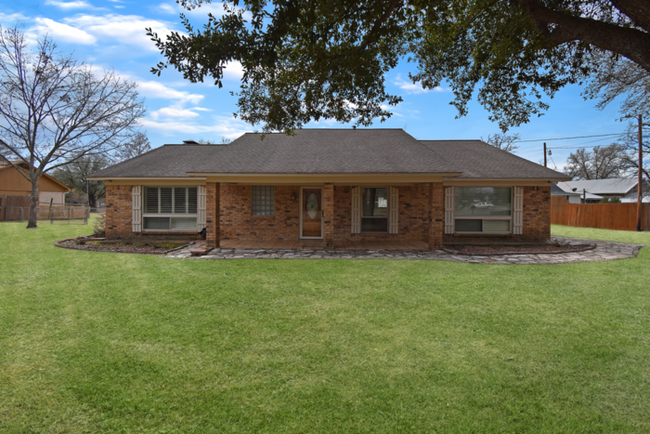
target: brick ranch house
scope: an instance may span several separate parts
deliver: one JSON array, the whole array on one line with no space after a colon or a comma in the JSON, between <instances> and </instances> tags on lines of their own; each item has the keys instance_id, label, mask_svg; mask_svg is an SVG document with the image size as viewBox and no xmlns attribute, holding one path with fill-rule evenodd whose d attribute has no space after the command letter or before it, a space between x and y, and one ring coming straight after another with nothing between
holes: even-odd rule
<instances>
[{"instance_id":1,"label":"brick ranch house","mask_svg":"<svg viewBox=\"0 0 650 434\"><path fill-rule=\"evenodd\" d=\"M192 142L182 145L166 145L93 174L89 179L106 181L106 235L110 240L155 237L197 237L205 227L208 247L226 246L234 241L262 246L271 242L299 242L306 239L327 248L350 247L366 242L435 249L460 240L486 239L541 241L550 239L550 194L552 182L568 180L564 175L493 147L479 140L417 140L401 129L300 129L293 137L279 133L265 134L248 133L228 145L200 145Z\"/></svg>"}]
</instances>

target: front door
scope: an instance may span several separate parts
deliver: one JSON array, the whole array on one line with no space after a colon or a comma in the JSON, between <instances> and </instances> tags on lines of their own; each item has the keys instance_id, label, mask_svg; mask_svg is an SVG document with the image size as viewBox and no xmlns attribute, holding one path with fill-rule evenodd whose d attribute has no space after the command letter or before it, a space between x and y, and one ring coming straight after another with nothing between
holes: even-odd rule
<instances>
[{"instance_id":1,"label":"front door","mask_svg":"<svg viewBox=\"0 0 650 434\"><path fill-rule=\"evenodd\" d=\"M322 191L318 188L302 188L301 205L301 238L322 238L322 201L321 203Z\"/></svg>"}]
</instances>

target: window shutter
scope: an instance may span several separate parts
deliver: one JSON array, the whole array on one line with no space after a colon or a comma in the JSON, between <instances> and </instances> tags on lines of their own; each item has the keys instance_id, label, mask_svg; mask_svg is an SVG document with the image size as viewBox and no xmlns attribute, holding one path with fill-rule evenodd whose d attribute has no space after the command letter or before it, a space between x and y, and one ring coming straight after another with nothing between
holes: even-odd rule
<instances>
[{"instance_id":1,"label":"window shutter","mask_svg":"<svg viewBox=\"0 0 650 434\"><path fill-rule=\"evenodd\" d=\"M351 233L356 234L361 232L361 187L352 187L352 195L351 218Z\"/></svg>"},{"instance_id":2,"label":"window shutter","mask_svg":"<svg viewBox=\"0 0 650 434\"><path fill-rule=\"evenodd\" d=\"M455 205L454 201L455 191L454 187L446 187L445 190L445 234L453 234L455 230L454 211Z\"/></svg>"},{"instance_id":3,"label":"window shutter","mask_svg":"<svg viewBox=\"0 0 650 434\"><path fill-rule=\"evenodd\" d=\"M142 203L141 194L142 186L137 185L132 187L132 232L138 233L142 232Z\"/></svg>"},{"instance_id":4,"label":"window shutter","mask_svg":"<svg viewBox=\"0 0 650 434\"><path fill-rule=\"evenodd\" d=\"M514 187L514 195L513 218L513 234L517 235L521 235L523 232L523 188L519 187Z\"/></svg>"},{"instance_id":5,"label":"window shutter","mask_svg":"<svg viewBox=\"0 0 650 434\"><path fill-rule=\"evenodd\" d=\"M391 234L398 234L398 228L399 198L398 189L394 187L389 187L388 190L388 232Z\"/></svg>"},{"instance_id":6,"label":"window shutter","mask_svg":"<svg viewBox=\"0 0 650 434\"><path fill-rule=\"evenodd\" d=\"M198 205L197 209L198 213L197 222L197 231L199 232L203 230L206 226L206 207L207 209L206 200L206 186L198 186Z\"/></svg>"}]
</instances>

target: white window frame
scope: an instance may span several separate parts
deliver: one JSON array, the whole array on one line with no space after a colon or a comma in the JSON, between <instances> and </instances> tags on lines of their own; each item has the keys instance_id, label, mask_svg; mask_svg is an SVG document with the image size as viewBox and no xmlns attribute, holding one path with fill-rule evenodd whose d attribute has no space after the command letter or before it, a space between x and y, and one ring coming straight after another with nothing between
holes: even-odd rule
<instances>
[{"instance_id":1,"label":"white window frame","mask_svg":"<svg viewBox=\"0 0 650 434\"><path fill-rule=\"evenodd\" d=\"M142 223L141 227L143 232L195 232L198 227L198 220L199 214L198 210L199 206L199 186L143 186L143 190L141 195L142 205ZM187 213L159 213L145 212L146 208L147 189L158 189L158 211L161 207L161 188L172 188L171 201L171 209L175 210L175 188L181 188L186 189L186 198L189 198L189 188L197 188L197 213ZM148 217L151 218L169 218L169 229L146 229L144 219ZM194 229L185 228L177 229L172 228L171 218L194 218L197 222L194 227ZM185 210L189 212L189 200L186 200Z\"/></svg>"},{"instance_id":2,"label":"white window frame","mask_svg":"<svg viewBox=\"0 0 650 434\"><path fill-rule=\"evenodd\" d=\"M467 185L469 186L454 187L452 204L454 208L452 208L453 228L454 234L474 234L472 235L482 234L501 235L513 233L513 221L514 223L513 215L515 211L515 187L513 186L497 187L488 185ZM511 188L511 212L510 216L456 216L455 213L455 188ZM456 220L505 220L510 221L509 230L505 231L458 231L456 227Z\"/></svg>"}]
</instances>

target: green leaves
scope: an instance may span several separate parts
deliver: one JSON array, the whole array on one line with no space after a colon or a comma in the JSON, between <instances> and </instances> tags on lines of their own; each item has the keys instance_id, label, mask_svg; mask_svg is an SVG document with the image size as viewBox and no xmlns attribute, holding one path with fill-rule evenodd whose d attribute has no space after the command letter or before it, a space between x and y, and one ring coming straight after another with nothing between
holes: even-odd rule
<instances>
[{"instance_id":1,"label":"green leaves","mask_svg":"<svg viewBox=\"0 0 650 434\"><path fill-rule=\"evenodd\" d=\"M622 53L642 65L646 58L625 45L647 47L642 40L648 34L636 30L620 7L635 0L618 0L618 10L611 2L596 0L523 0L506 2L495 0L416 1L390 0L364 0L351 2L346 0L248 1L223 1L225 13L219 18L212 16L202 30L194 29L187 18L182 16L185 33L172 33L163 41L152 29L147 30L166 60L151 69L157 75L170 64L192 82L212 78L217 86L222 87L223 69L231 62L241 62L244 72L238 102L238 116L252 125L261 125L265 131L277 130L290 131L312 120L329 119L369 126L375 119L385 120L391 116L388 106L400 104L401 97L387 93L385 84L386 74L405 56L418 66L410 80L430 90L445 83L451 87L460 117L467 113L467 103L474 97L490 111L502 130L528 122L531 116L540 115L549 106L545 101L566 84L578 82L594 69L589 52L593 47ZM205 0L188 0L180 2L189 9L198 6Z\"/></svg>"}]
</instances>

